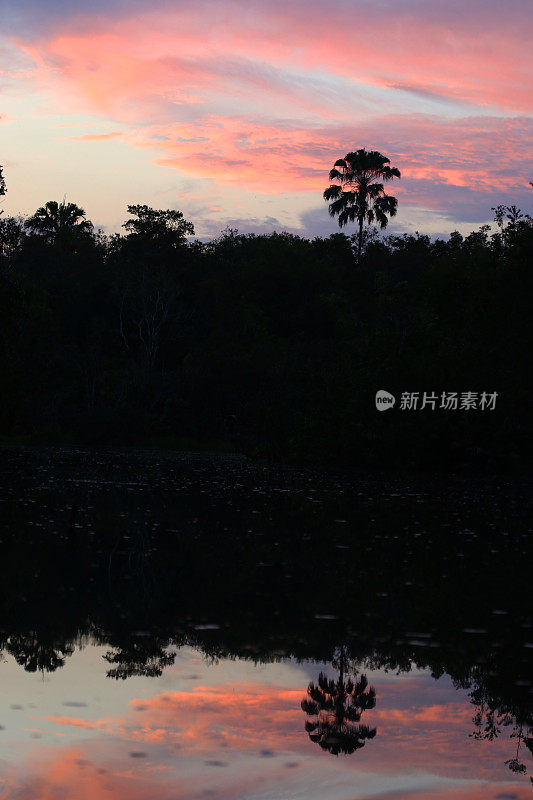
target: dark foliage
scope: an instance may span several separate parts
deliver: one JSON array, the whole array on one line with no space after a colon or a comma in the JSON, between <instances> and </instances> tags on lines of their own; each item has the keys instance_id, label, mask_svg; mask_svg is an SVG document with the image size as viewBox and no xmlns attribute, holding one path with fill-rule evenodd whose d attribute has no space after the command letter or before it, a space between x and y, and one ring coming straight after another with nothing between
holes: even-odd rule
<instances>
[{"instance_id":1,"label":"dark foliage","mask_svg":"<svg viewBox=\"0 0 533 800\"><path fill-rule=\"evenodd\" d=\"M180 448L185 440L275 460L449 469L477 466L490 469L524 468L530 445L529 365L531 348L529 310L532 281L533 227L531 218L512 207L496 207L497 232L491 235L487 225L464 238L455 231L446 242L418 234L378 238L364 231L362 258L356 263L358 239L340 234L309 241L290 234L242 235L230 229L208 244L186 239L194 230L180 212L130 205L126 234L106 237L96 231L76 204L48 203L27 220L3 216L0 221L0 309L2 314L0 407L1 433L5 440L94 444L151 443ZM496 410L399 410L402 392L435 392L498 392ZM394 393L396 407L384 414L376 412L374 397L379 388Z\"/></svg>"}]
</instances>

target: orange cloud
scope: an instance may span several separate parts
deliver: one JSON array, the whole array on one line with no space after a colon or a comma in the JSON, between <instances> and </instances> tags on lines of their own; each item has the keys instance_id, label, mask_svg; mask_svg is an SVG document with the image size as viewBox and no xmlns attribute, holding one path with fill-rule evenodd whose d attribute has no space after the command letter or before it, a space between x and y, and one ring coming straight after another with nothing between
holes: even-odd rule
<instances>
[{"instance_id":1,"label":"orange cloud","mask_svg":"<svg viewBox=\"0 0 533 800\"><path fill-rule=\"evenodd\" d=\"M29 754L14 783L0 786L0 800L25 800L55 800L59 795L84 800L127 800L146 800L155 796L164 800L190 798L215 789L220 798L246 797L263 787L266 797L305 791L310 800L350 798L349 789L356 781L360 789L355 800L365 800L367 786L383 787L388 800L419 796L427 800L485 800L489 786L493 796L525 798L520 778L513 784L503 761L512 755L513 744L504 738L491 743L470 739L472 707L444 684L437 689L440 701L429 706L423 702L428 690L428 681L401 680L378 685L378 704L365 721L379 729L376 739L352 757L335 759L312 744L304 729L305 716L299 706L305 690L250 683L197 686L190 691L164 692L153 697L130 700L127 712L110 718L91 720L65 716L46 717L71 735L86 737L67 748L40 748ZM390 785L412 787L395 793Z\"/></svg>"},{"instance_id":2,"label":"orange cloud","mask_svg":"<svg viewBox=\"0 0 533 800\"><path fill-rule=\"evenodd\" d=\"M67 725L82 728L86 730L101 730L106 728L106 723L102 721L93 722L86 720L64 716L51 715L44 718L48 721L54 722L59 725Z\"/></svg>"},{"instance_id":3,"label":"orange cloud","mask_svg":"<svg viewBox=\"0 0 533 800\"><path fill-rule=\"evenodd\" d=\"M347 760L338 761L323 753L324 758L306 761L303 770L280 768L270 761L265 775L259 771L251 772L243 764L240 771L218 770L212 764L205 764L201 773L190 774L190 767L180 776L161 769L143 757L112 762L96 757L85 749L78 747L48 753L47 761L29 769L21 782L7 786L7 794L0 794L0 800L53 800L61 796L81 800L150 800L156 796L161 800L181 800L214 795L222 799L263 796L284 796L294 790L316 800L368 800L381 797L393 800L421 797L425 800L484 800L488 797L524 799L528 796L520 784L508 782L493 784L478 782L460 781L459 785L431 784L429 777L426 786L420 779L409 789L367 793L361 790L355 795L346 793L346 788L356 780L361 785L361 777L346 772Z\"/></svg>"},{"instance_id":4,"label":"orange cloud","mask_svg":"<svg viewBox=\"0 0 533 800\"><path fill-rule=\"evenodd\" d=\"M288 3L256 2L251 5L234 0L214 4L180 3L179 9L156 3L149 13L133 16L124 12L114 15L112 7L104 20L86 15L85 26L75 25L70 33L68 16L61 24L62 32L42 39L34 34L30 42L22 40L27 52L33 52L38 62L75 82L78 90L97 106L108 110L129 92L138 97L152 91L179 100L203 95L204 91L230 84L234 91L243 75L255 80L255 86L268 91L267 83L261 79L261 67L267 63L287 72L321 74L390 90L406 99L409 94L426 100L446 99L525 112L533 109L528 68L529 46L525 9L513 15L512 2L508 3L505 17L484 3L482 17L470 6L451 4L439 6L407 2L382 8L368 2L348 3L337 0L327 5L311 0ZM292 78L294 96L306 97L305 83L297 87ZM342 97L338 96L337 113L341 113Z\"/></svg>"},{"instance_id":5,"label":"orange cloud","mask_svg":"<svg viewBox=\"0 0 533 800\"><path fill-rule=\"evenodd\" d=\"M479 221L489 218L491 206L501 202L526 203L525 187L533 168L531 157L533 99L527 67L530 46L523 17L509 1L504 20L492 2L484 2L482 21L474 9L478 2L428 5L420 0L406 0L402 4L334 1L326 6L317 0L289 3L231 0L197 4L185 0L177 7L159 2L135 17L110 0L107 13L51 20L46 34L30 28L19 32L16 45L34 64L33 81L53 99L54 111L97 114L112 129L107 133L85 133L72 139L85 142L119 139L153 154L157 164L186 175L261 193L314 192L318 201L333 162L351 148L362 146L383 150L402 171L402 181L394 187L402 203L443 212L456 219ZM205 211L213 217L218 213L207 197Z\"/></svg>"},{"instance_id":6,"label":"orange cloud","mask_svg":"<svg viewBox=\"0 0 533 800\"><path fill-rule=\"evenodd\" d=\"M405 727L421 723L428 723L440 726L447 725L461 726L462 730L468 727L472 714L472 710L458 703L449 703L445 705L435 705L416 708L403 709L387 708L375 712L376 720Z\"/></svg>"},{"instance_id":7,"label":"orange cloud","mask_svg":"<svg viewBox=\"0 0 533 800\"><path fill-rule=\"evenodd\" d=\"M453 122L425 116L392 116L351 126L307 127L280 123L212 115L188 124L178 123L148 127L130 135L128 140L134 145L161 152L158 163L178 169L186 174L212 178L218 181L237 185L250 190L274 193L311 191L319 193L326 187L328 172L335 160L349 149L365 144L386 152L402 172L402 181L394 183L394 190L404 202L436 209L446 208L448 201L447 187L465 190L462 195L468 202L468 193L478 193L490 196L484 200L487 214L491 206L490 194L509 192L527 184L525 179L533 167L524 156L533 133L533 121L526 118L467 118Z\"/></svg>"},{"instance_id":8,"label":"orange cloud","mask_svg":"<svg viewBox=\"0 0 533 800\"><path fill-rule=\"evenodd\" d=\"M121 138L123 134L120 132L107 132L109 133L95 134L87 134L71 137L67 137L74 141L104 141Z\"/></svg>"},{"instance_id":9,"label":"orange cloud","mask_svg":"<svg viewBox=\"0 0 533 800\"><path fill-rule=\"evenodd\" d=\"M238 744L239 750L262 749L268 742L277 748L281 735L296 743L301 739L298 727L293 725L294 717L302 715L299 706L302 695L301 689L278 689L250 684L237 685L210 687L195 687L192 691L176 692L160 695L147 700L132 701L131 708L135 714L126 718L106 719L92 721L64 716L50 716L45 719L59 725L99 731L132 740L161 743L179 743L190 750L205 749L214 745L224 747Z\"/></svg>"},{"instance_id":10,"label":"orange cloud","mask_svg":"<svg viewBox=\"0 0 533 800\"><path fill-rule=\"evenodd\" d=\"M90 731L99 731L107 737L159 746L178 746L192 756L220 751L256 754L266 749L271 752L313 753L314 749L304 732L305 715L301 711L302 688L290 689L246 683L211 686L197 686L193 690L159 694L152 698L131 701L129 715L91 721L69 717L47 717L58 725L78 727ZM378 728L378 738L364 750L364 755L352 762L353 767L370 771L376 769L388 774L426 768L429 761L436 774L463 777L470 776L470 764L476 762L476 776L488 778L501 773L504 760L508 757L509 742L504 739L491 743L469 739L468 734L472 729L472 706L456 701L431 705L412 705L400 708L396 706L406 692L400 683L395 694L385 691L366 722Z\"/></svg>"},{"instance_id":11,"label":"orange cloud","mask_svg":"<svg viewBox=\"0 0 533 800\"><path fill-rule=\"evenodd\" d=\"M59 755L50 753L50 758L35 771L35 764L18 784L12 795L8 793L5 799L28 800L55 800L59 797L75 798L79 800L146 800L154 796L153 792L157 790L157 782L153 776L146 777L126 768L115 771L91 760L85 750L80 748L64 749ZM166 786L160 797L178 800L186 796L175 787Z\"/></svg>"}]
</instances>

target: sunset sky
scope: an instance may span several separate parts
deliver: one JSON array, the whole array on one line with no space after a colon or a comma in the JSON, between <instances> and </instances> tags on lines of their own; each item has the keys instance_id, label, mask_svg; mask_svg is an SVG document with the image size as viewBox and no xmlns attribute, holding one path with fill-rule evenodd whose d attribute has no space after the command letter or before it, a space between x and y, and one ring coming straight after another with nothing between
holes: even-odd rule
<instances>
[{"instance_id":1,"label":"sunset sky","mask_svg":"<svg viewBox=\"0 0 533 800\"><path fill-rule=\"evenodd\" d=\"M393 192L399 197L399 212L391 230L447 234L456 227L466 233L492 218L491 205L514 203L533 214L533 115L531 36L533 5L530 0L309 0L104 0L0 0L0 159L9 190L1 205L6 214L29 214L47 200L66 198L83 206L94 223L110 231L120 229L128 204L145 203L156 208L180 208L202 237L216 236L227 224L244 232L286 229L307 236L326 235L338 229L321 196L334 160L357 147L382 150L403 173Z\"/></svg>"},{"instance_id":2,"label":"sunset sky","mask_svg":"<svg viewBox=\"0 0 533 800\"><path fill-rule=\"evenodd\" d=\"M369 682L376 687L377 707L365 715L367 723L377 728L377 736L356 753L336 758L309 740L300 704L308 684L324 668L335 680L339 674L327 665L287 662L254 665L238 658L209 664L199 651L186 648L178 652L175 663L158 678L138 677L116 682L105 677L105 648L87 648L77 651L60 671L43 676L25 672L9 657L0 665L2 681L9 680L10 696L0 706L3 724L10 737L7 763L0 758L0 800L56 800L61 797L91 800L196 800L201 798L263 800L280 797L296 800L524 800L531 794L527 776L512 774L503 762L515 753L514 740L509 739L510 730L491 743L471 738L473 709L465 690L456 691L447 675L437 681L427 672L415 669L404 675L377 670L368 672Z\"/></svg>"}]
</instances>

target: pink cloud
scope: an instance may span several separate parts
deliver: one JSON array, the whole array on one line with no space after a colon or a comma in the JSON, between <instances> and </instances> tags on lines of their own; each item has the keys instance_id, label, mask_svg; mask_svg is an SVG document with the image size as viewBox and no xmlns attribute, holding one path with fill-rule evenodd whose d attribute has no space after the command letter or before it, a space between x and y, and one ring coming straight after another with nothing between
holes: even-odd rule
<instances>
[{"instance_id":1,"label":"pink cloud","mask_svg":"<svg viewBox=\"0 0 533 800\"><path fill-rule=\"evenodd\" d=\"M120 132L107 132L109 133L95 134L87 134L71 137L67 137L73 141L105 141L109 140L118 139L124 135Z\"/></svg>"},{"instance_id":2,"label":"pink cloud","mask_svg":"<svg viewBox=\"0 0 533 800\"><path fill-rule=\"evenodd\" d=\"M386 790L388 800L420 796L427 800L482 800L490 787L493 795L524 797L525 782L512 782L504 763L514 745L504 738L491 743L470 739L472 707L459 699L446 684L431 694L440 700L429 706L424 701L429 685L414 681L386 681L378 690L378 707L367 715L366 723L378 727L377 737L353 757L334 759L310 741L304 729L305 716L299 705L306 690L250 683L197 686L191 691L164 692L153 697L131 700L125 713L104 719L89 720L73 717L58 716L46 718L64 730L85 732L85 739L68 748L38 747L8 788L4 800L51 800L61 794L87 800L109 797L142 800L156 796L166 800L192 797L215 785L221 798L243 797L263 783L266 793L283 793L286 786L307 787L313 797L348 798L341 787L372 784L375 776L381 786L401 779L401 785L414 787L408 792ZM364 800L367 794L361 788L356 800ZM322 781L329 789L321 792Z\"/></svg>"},{"instance_id":3,"label":"pink cloud","mask_svg":"<svg viewBox=\"0 0 533 800\"><path fill-rule=\"evenodd\" d=\"M9 790L5 800L36 800L55 800L59 797L74 797L78 800L102 800L110 798L114 800L147 800L152 797L156 785L153 779L138 774L125 768L115 771L92 761L89 754L85 748L66 748L58 754L54 753L35 771L35 763L22 780L13 786L13 794ZM162 794L157 795L164 800L171 797L178 800L186 796L174 787L166 786Z\"/></svg>"},{"instance_id":4,"label":"pink cloud","mask_svg":"<svg viewBox=\"0 0 533 800\"><path fill-rule=\"evenodd\" d=\"M533 98L529 72L528 8L519 0L508 0L504 16L495 2L445 3L335 0L328 4L312 0L283 3L278 0L234 0L170 3L160 1L134 14L127 4L110 0L102 14L92 14L85 9L48 20L46 28L22 27L15 38L19 49L34 64L33 83L49 95L56 113L96 113L112 130L103 134L86 133L73 138L83 142L117 139L153 153L161 166L251 191L275 194L294 192L322 193L333 161L348 150L360 146L381 149L402 170L403 180L394 187L402 204L426 208L466 220L488 219L491 206L499 202L521 202L533 169L531 156Z\"/></svg>"},{"instance_id":5,"label":"pink cloud","mask_svg":"<svg viewBox=\"0 0 533 800\"><path fill-rule=\"evenodd\" d=\"M207 52L193 15L185 8L178 24L171 14L164 26L157 14L142 25L130 19L111 31L63 36L23 47L34 59L40 80L53 89L68 90L63 102L95 111L129 125L129 132L82 135L83 141L122 137L133 144L161 152L158 163L192 174L268 192L323 190L331 163L349 148L360 146L377 147L392 156L410 183L408 196L400 184L398 191L403 201L438 209L445 207L438 199L441 184L485 192L518 186L533 167L523 160L533 134L533 123L528 117L465 117L453 120L418 113L369 116L369 107L347 111L340 102L337 115L328 102L312 101L305 83L298 89L273 71L269 85L258 59L283 57L279 43L268 43L273 23L265 31L225 28L227 39L217 40L218 59ZM305 58L308 51L315 57L332 42L318 32L315 18L304 25L316 33L299 49L300 28L295 30L295 58ZM264 106L261 114L210 110L217 105L245 105L250 93L260 96ZM301 112L312 110L309 120L280 115L279 99L291 104ZM418 192L416 183L431 181L435 186L434 197L428 199L425 183ZM335 48L324 59L330 66L339 57ZM237 54L248 57L239 76ZM417 86L429 86L426 79L417 78ZM420 59L407 47L414 64ZM140 117L149 120L139 126Z\"/></svg>"},{"instance_id":6,"label":"pink cloud","mask_svg":"<svg viewBox=\"0 0 533 800\"><path fill-rule=\"evenodd\" d=\"M452 213L462 204L462 213L468 215L468 205L485 208L483 220L490 216L490 207L504 197L526 195L528 175L533 174L533 160L526 155L529 142L533 134L533 121L527 118L471 118L449 121L423 115L390 117L349 126L316 127L311 129L288 124L231 117L212 116L192 124L174 124L143 129L129 138L134 145L159 151L158 163L190 175L207 177L251 190L277 194L285 192L314 192L318 198L328 183L328 172L336 159L350 149L365 145L385 152L402 172L402 180L394 182L390 189L403 203Z\"/></svg>"},{"instance_id":7,"label":"pink cloud","mask_svg":"<svg viewBox=\"0 0 533 800\"><path fill-rule=\"evenodd\" d=\"M219 86L229 68L229 79L239 82L239 72L250 77L256 64L258 87L268 91L264 81L261 87L260 64L271 64L283 69L335 75L353 81L432 96L521 111L533 109L528 62L527 8L513 14L513 3L509 2L505 17L485 3L482 18L469 6L411 3L384 6L369 2L349 3L336 1L328 4L300 0L292 3L260 2L245 4L239 0L227 0L218 4L182 2L178 8L159 5L141 15L129 16L122 11L114 16L112 7L104 18L86 16L84 30L66 20L60 25L61 33L41 39L33 33L30 42L20 39L42 68L45 64L77 82L78 90L99 107L107 109L127 92L168 91L177 100Z\"/></svg>"},{"instance_id":8,"label":"pink cloud","mask_svg":"<svg viewBox=\"0 0 533 800\"><path fill-rule=\"evenodd\" d=\"M46 718L58 725L97 731L108 737L160 746L178 745L190 755L217 751L258 753L265 748L272 752L314 753L314 747L304 732L305 717L299 705L305 693L301 688L286 688L243 683L212 686L197 686L191 691L177 691L131 701L129 714L109 719L89 720L58 716ZM477 777L489 779L501 774L510 746L504 738L493 743L475 741L467 736L472 728L472 706L455 700L429 705L412 705L413 687L389 685L379 695L378 707L367 715L366 722L378 728L378 738L364 749L364 754L348 762L354 768L393 774L425 769L430 760L432 773L463 778L470 776L471 764L475 760Z\"/></svg>"},{"instance_id":9,"label":"pink cloud","mask_svg":"<svg viewBox=\"0 0 533 800\"><path fill-rule=\"evenodd\" d=\"M102 730L109 726L105 721L98 721L94 722L87 720L65 716L51 715L52 716L45 717L45 719L59 725L62 725L78 727L87 730Z\"/></svg>"}]
</instances>

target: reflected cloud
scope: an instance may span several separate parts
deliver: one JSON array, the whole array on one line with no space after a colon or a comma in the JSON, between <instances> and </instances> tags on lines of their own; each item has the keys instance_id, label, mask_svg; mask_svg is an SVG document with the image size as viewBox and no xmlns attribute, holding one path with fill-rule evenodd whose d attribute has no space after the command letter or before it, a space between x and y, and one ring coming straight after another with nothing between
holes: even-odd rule
<instances>
[{"instance_id":1,"label":"reflected cloud","mask_svg":"<svg viewBox=\"0 0 533 800\"><path fill-rule=\"evenodd\" d=\"M51 714L42 721L51 724L51 733L62 733L69 746L25 745L8 784L0 784L2 800L54 800L59 795L89 800L107 797L132 800L146 800L155 796L167 800L213 796L221 798L243 797L266 798L276 794L301 792L303 784L310 800L345 800L351 798L355 781L358 787L357 800L373 797L384 798L423 797L429 800L480 800L487 797L487 781L494 781L494 796L523 798L521 786L502 777L504 742L477 742L465 736L472 710L466 697L461 701L448 681L436 686L439 702L428 706L428 693L435 683L431 676L398 676L381 681L378 673L369 676L377 688L380 709L374 709L369 685L349 693L349 664L341 665L346 695L357 695L356 717L360 715L363 704L369 713L369 722L379 728L379 736L353 758L331 759L330 752L321 753L302 730L301 687L281 686L255 679L237 684L224 682L193 687L188 691L163 691L153 696L131 697L126 710L97 720ZM137 692L140 684L131 682L132 689ZM140 678L148 689L150 679Z\"/></svg>"}]
</instances>

